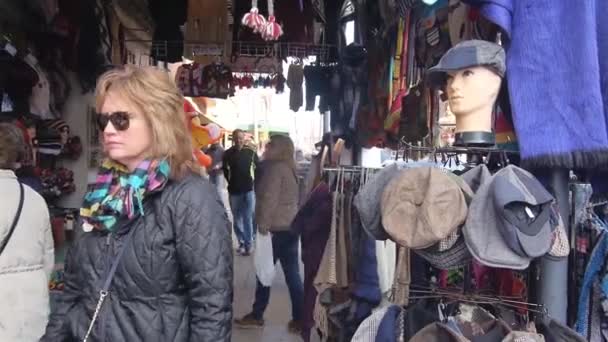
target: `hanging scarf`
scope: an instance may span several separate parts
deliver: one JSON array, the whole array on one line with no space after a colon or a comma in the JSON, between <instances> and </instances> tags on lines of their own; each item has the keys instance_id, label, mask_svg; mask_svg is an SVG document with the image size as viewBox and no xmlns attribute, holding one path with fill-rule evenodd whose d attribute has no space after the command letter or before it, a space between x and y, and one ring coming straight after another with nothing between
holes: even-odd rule
<instances>
[{"instance_id":1,"label":"hanging scarf","mask_svg":"<svg viewBox=\"0 0 608 342\"><path fill-rule=\"evenodd\" d=\"M145 160L131 173L122 165L106 159L100 168L95 184L85 196L84 201L80 214L84 221L83 228L86 232L95 229L113 231L119 219L125 217L130 219L137 213L144 215L143 200L149 194L162 190L167 182L170 171L169 163L165 160Z\"/></svg>"}]
</instances>

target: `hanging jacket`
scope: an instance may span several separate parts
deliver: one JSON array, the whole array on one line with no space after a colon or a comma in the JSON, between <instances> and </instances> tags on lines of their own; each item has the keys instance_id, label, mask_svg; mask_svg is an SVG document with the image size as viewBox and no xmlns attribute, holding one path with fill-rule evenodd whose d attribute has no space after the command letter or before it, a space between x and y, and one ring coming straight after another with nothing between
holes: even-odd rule
<instances>
[{"instance_id":1,"label":"hanging jacket","mask_svg":"<svg viewBox=\"0 0 608 342\"><path fill-rule=\"evenodd\" d=\"M58 307L52 314L43 342L82 341L91 321L99 296L99 290L106 277L106 273L124 243L129 230L134 230L118 266L109 291L89 340L97 342L124 341L159 341L166 342L231 341L233 285L233 262L229 220L219 197L209 182L198 176L189 176L180 181L170 181L162 192L152 195L144 200L144 216L119 221L114 234L96 230L83 234L68 253L65 268L65 288Z\"/></svg>"},{"instance_id":2,"label":"hanging jacket","mask_svg":"<svg viewBox=\"0 0 608 342\"><path fill-rule=\"evenodd\" d=\"M38 341L44 332L47 323L49 306L48 281L54 265L54 250L48 209L43 198L30 188L24 185L24 201L20 217L12 235L0 257L0 301L2 305L0 309L0 341L10 341L31 342ZM0 170L0 186L2 193L0 200L0 241L5 240L16 213L20 195L19 187L16 176L12 171Z\"/></svg>"}]
</instances>

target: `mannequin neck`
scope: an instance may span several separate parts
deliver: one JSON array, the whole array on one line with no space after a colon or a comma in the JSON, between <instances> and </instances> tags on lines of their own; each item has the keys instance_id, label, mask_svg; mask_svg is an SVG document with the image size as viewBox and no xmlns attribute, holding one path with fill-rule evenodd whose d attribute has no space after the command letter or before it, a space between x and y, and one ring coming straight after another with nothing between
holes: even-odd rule
<instances>
[{"instance_id":1,"label":"mannequin neck","mask_svg":"<svg viewBox=\"0 0 608 342\"><path fill-rule=\"evenodd\" d=\"M493 106L488 107L483 107L475 111L466 113L461 113L455 114L456 118L456 133L469 132L493 132L492 126Z\"/></svg>"}]
</instances>

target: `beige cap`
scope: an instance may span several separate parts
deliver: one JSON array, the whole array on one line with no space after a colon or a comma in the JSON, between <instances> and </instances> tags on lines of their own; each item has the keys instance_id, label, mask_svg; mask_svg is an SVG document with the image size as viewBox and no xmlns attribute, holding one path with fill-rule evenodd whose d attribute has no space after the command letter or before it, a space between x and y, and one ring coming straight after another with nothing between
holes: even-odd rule
<instances>
[{"instance_id":1,"label":"beige cap","mask_svg":"<svg viewBox=\"0 0 608 342\"><path fill-rule=\"evenodd\" d=\"M452 177L440 169L431 167L420 167L401 171L387 186L384 191L381 204L382 212L382 223L392 240L405 247L416 249L427 248L446 238L465 222L468 208L462 188Z\"/></svg>"}]
</instances>

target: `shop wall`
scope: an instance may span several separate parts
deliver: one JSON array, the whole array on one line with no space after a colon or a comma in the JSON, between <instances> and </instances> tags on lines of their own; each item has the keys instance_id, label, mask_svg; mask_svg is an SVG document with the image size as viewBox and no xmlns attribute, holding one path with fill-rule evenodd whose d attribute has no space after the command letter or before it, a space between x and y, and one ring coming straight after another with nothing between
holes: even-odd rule
<instances>
[{"instance_id":1,"label":"shop wall","mask_svg":"<svg viewBox=\"0 0 608 342\"><path fill-rule=\"evenodd\" d=\"M83 145L83 150L80 158L74 161L66 160L62 162L62 166L74 171L74 179L77 191L62 198L59 203L62 207L69 208L78 208L82 205L82 200L86 191L90 172L89 167L89 155L90 149L88 131L88 107L94 104L94 97L92 92L84 94L83 95L75 74L70 73L69 76L71 87L71 93L63 110L63 119L67 122L70 127L72 134L80 137Z\"/></svg>"}]
</instances>

